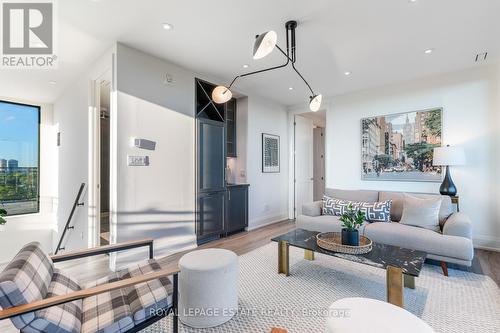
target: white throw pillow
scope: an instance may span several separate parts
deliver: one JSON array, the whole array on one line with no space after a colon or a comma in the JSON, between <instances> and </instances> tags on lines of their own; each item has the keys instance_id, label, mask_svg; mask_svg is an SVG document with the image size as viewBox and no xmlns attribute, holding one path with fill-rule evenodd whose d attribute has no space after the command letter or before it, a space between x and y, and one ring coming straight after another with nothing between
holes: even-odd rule
<instances>
[{"instance_id":1,"label":"white throw pillow","mask_svg":"<svg viewBox=\"0 0 500 333\"><path fill-rule=\"evenodd\" d=\"M437 198L425 199L415 197L404 193L404 203L402 217L400 223L404 224L429 229L438 232L440 231L439 222L439 213L441 206L442 198L438 197Z\"/></svg>"}]
</instances>

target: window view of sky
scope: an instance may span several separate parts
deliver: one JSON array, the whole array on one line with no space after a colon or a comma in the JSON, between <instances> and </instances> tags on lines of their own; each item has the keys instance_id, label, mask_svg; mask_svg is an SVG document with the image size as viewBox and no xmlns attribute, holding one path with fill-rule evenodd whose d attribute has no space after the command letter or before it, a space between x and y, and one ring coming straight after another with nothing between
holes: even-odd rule
<instances>
[{"instance_id":1,"label":"window view of sky","mask_svg":"<svg viewBox=\"0 0 500 333\"><path fill-rule=\"evenodd\" d=\"M19 167L38 167L38 139L39 113L37 107L13 104L4 102L0 102L0 159L10 160L11 159L17 160Z\"/></svg>"}]
</instances>

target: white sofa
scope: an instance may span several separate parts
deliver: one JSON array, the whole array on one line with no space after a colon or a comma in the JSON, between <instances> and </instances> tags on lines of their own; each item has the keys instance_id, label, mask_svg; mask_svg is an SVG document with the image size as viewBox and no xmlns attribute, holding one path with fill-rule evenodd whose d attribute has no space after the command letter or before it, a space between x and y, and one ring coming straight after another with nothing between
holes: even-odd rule
<instances>
[{"instance_id":1,"label":"white sofa","mask_svg":"<svg viewBox=\"0 0 500 333\"><path fill-rule=\"evenodd\" d=\"M474 253L472 241L472 223L466 214L454 212L451 197L431 194L410 193L414 196L425 198L441 196L442 202L439 215L441 232L400 224L403 208L403 192L326 189L325 194L334 198L355 201L371 202L392 200L391 215L391 223L382 222L366 223L360 228L360 232L376 242L428 252L427 258L441 261L446 275L447 273L445 262L467 266L471 266ZM302 214L297 217L296 224L297 228L321 232L340 232L342 227L338 216L322 215L322 201L312 202L302 207Z\"/></svg>"}]
</instances>

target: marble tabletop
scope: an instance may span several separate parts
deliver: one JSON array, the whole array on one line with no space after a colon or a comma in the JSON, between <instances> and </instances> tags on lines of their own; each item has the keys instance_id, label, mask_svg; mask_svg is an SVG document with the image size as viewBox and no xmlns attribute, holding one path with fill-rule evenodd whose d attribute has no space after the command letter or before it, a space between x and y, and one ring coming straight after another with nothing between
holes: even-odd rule
<instances>
[{"instance_id":1,"label":"marble tabletop","mask_svg":"<svg viewBox=\"0 0 500 333\"><path fill-rule=\"evenodd\" d=\"M404 274L412 276L418 277L427 255L425 252L403 248L395 246L373 242L372 251L366 254L358 255L347 254L329 251L318 246L316 242L316 236L319 232L300 229L296 229L284 234L271 239L274 241L286 241L292 246L312 251L319 253L336 257L355 262L385 269L387 266L391 266L401 268Z\"/></svg>"}]
</instances>

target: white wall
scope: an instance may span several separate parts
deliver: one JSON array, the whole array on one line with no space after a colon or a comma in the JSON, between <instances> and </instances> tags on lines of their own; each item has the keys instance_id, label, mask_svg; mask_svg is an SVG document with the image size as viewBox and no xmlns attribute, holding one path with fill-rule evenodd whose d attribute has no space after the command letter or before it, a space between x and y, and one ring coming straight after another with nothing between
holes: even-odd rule
<instances>
[{"instance_id":1,"label":"white wall","mask_svg":"<svg viewBox=\"0 0 500 333\"><path fill-rule=\"evenodd\" d=\"M500 72L497 67L489 66L397 85L333 98L327 113L327 129L326 133L327 145L327 187L350 189L366 189L429 192L438 193L440 183L361 181L360 160L361 143L360 134L360 120L365 117L438 107L444 107L443 144L464 146L467 158L467 166L452 168L452 175L459 192L461 210L471 216L474 226L474 240L476 245L485 247L500 248L500 215L498 207L499 150L499 90L498 80Z\"/></svg>"},{"instance_id":2,"label":"white wall","mask_svg":"<svg viewBox=\"0 0 500 333\"><path fill-rule=\"evenodd\" d=\"M119 242L148 237L155 238L155 256L164 256L196 246L194 214L195 208L194 109L195 73L167 61L128 47L118 43L117 48L117 101L115 151L116 167L112 174L116 179L115 205L112 198L111 214L116 216L111 233L117 236L114 240ZM127 155L147 155L150 159L150 167L131 167L127 165ZM112 266L119 266L140 258L139 252L144 257L146 251L131 251L119 255L116 263L112 260ZM156 151L141 150L132 146L130 140L135 137L156 141ZM172 77L173 83L165 82L166 73Z\"/></svg>"},{"instance_id":3,"label":"white wall","mask_svg":"<svg viewBox=\"0 0 500 333\"><path fill-rule=\"evenodd\" d=\"M254 98L250 96L248 99L248 130L247 153L247 182L250 183L249 192L249 230L254 229L275 222L283 220L288 218L288 178L289 174L288 153L289 149L288 140L288 113L285 107L264 99L258 98ZM262 133L272 134L280 136L280 173L262 173Z\"/></svg>"},{"instance_id":4,"label":"white wall","mask_svg":"<svg viewBox=\"0 0 500 333\"><path fill-rule=\"evenodd\" d=\"M118 103L117 164L118 168L117 181L117 214L116 237L117 242L150 237L155 238L155 255L159 258L196 245L194 214L195 207L194 180L194 118L124 93L118 91ZM149 155L150 165L146 167L127 167L127 155ZM143 138L157 142L154 152L133 147L130 141L132 137Z\"/></svg>"},{"instance_id":5,"label":"white wall","mask_svg":"<svg viewBox=\"0 0 500 333\"><path fill-rule=\"evenodd\" d=\"M27 243L35 240L40 242L43 248L48 252L53 252L52 239L52 234L56 227L55 212L57 208L57 168L53 166L56 165L56 138L53 123L53 105L49 104L41 104L37 102L0 97L0 100L41 106L40 134L40 213L7 217L7 223L0 232L0 242L2 250L0 253L0 264L9 262L16 253Z\"/></svg>"}]
</instances>

